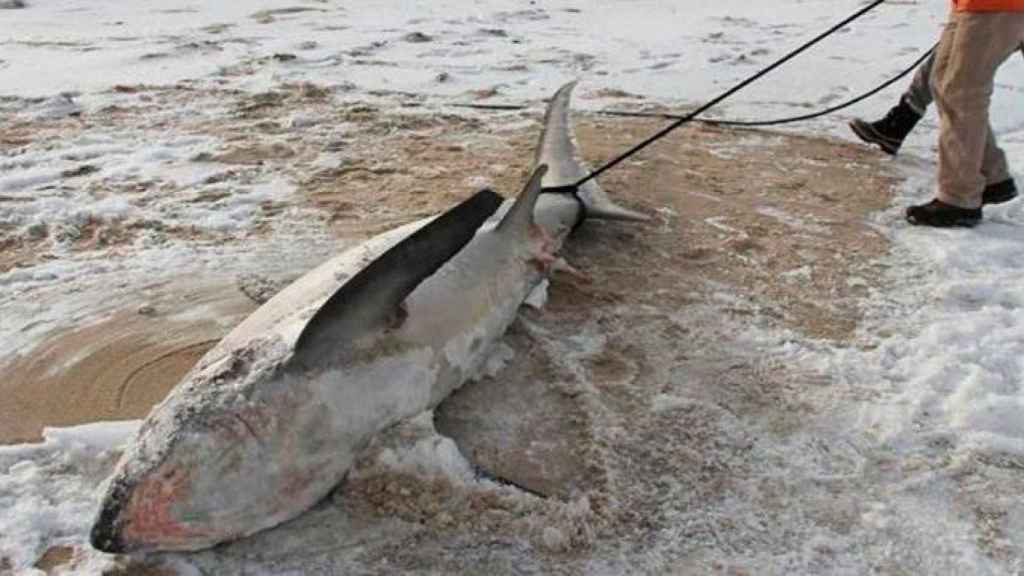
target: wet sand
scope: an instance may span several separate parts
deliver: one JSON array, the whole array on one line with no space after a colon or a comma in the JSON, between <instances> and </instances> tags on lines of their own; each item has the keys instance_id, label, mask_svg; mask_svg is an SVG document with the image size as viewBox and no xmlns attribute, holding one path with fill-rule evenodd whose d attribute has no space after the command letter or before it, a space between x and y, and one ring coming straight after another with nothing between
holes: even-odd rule
<instances>
[{"instance_id":1,"label":"wet sand","mask_svg":"<svg viewBox=\"0 0 1024 576\"><path fill-rule=\"evenodd\" d=\"M229 326L239 321L256 307L252 302L230 284L204 288L167 287L163 297L125 309L115 310L92 323L54 334L40 345L0 367L0 394L5 399L0 405L0 443L38 442L44 426L67 426L98 421L135 419L144 416L226 332Z\"/></svg>"}]
</instances>

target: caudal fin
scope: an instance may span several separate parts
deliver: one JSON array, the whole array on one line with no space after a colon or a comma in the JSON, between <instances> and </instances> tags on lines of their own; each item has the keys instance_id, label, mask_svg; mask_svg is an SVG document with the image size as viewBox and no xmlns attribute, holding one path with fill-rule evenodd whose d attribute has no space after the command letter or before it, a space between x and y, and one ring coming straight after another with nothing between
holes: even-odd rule
<instances>
[{"instance_id":1,"label":"caudal fin","mask_svg":"<svg viewBox=\"0 0 1024 576\"><path fill-rule=\"evenodd\" d=\"M535 165L547 165L549 169L542 183L546 189L574 184L589 173L580 156L569 112L569 108L572 91L576 85L575 81L562 86L552 98L546 111L544 127L536 152ZM586 208L586 217L613 220L646 221L650 217L617 205L608 197L595 180L591 180L580 186L578 194Z\"/></svg>"}]
</instances>

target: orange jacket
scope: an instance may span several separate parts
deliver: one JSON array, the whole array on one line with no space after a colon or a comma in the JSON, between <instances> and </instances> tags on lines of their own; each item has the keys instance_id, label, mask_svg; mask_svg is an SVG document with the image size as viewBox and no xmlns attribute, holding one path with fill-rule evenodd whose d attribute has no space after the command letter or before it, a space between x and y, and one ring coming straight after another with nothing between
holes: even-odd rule
<instances>
[{"instance_id":1,"label":"orange jacket","mask_svg":"<svg viewBox=\"0 0 1024 576\"><path fill-rule=\"evenodd\" d=\"M1015 12L1020 11L1024 11L1024 0L953 0L957 11L976 12L1011 11Z\"/></svg>"}]
</instances>

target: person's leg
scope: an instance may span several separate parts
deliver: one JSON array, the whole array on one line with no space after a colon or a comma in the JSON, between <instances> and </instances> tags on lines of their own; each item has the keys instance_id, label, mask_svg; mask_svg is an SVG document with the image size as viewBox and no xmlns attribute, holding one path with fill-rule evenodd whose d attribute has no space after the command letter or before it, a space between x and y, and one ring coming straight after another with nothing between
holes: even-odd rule
<instances>
[{"instance_id":1,"label":"person's leg","mask_svg":"<svg viewBox=\"0 0 1024 576\"><path fill-rule=\"evenodd\" d=\"M986 151L982 169L982 173L986 180L986 186L982 196L983 205L1003 203L1012 200L1018 196L1018 191L1009 169L1005 154L998 146L990 130L986 143ZM1022 56L1024 54L1024 42L1020 47Z\"/></svg>"},{"instance_id":2,"label":"person's leg","mask_svg":"<svg viewBox=\"0 0 1024 576\"><path fill-rule=\"evenodd\" d=\"M896 107L892 108L881 120L869 122L859 118L852 120L849 125L851 129L859 138L867 143L879 145L887 154L896 155L905 139L917 124L933 100L930 80L935 53L918 67L913 80Z\"/></svg>"},{"instance_id":3,"label":"person's leg","mask_svg":"<svg viewBox=\"0 0 1024 576\"><path fill-rule=\"evenodd\" d=\"M1009 178L1005 156L999 148L989 125L989 108L997 69L1018 47L1024 35L1024 13L980 13L962 12L957 14L958 26L952 38L947 68L935 85L935 95L940 115L941 129L939 144L939 201L963 208L981 207L983 190L988 184Z\"/></svg>"},{"instance_id":4,"label":"person's leg","mask_svg":"<svg viewBox=\"0 0 1024 576\"><path fill-rule=\"evenodd\" d=\"M901 103L905 103L911 107L919 116L923 116L934 100L931 85L931 79L933 67L938 47L918 68L911 84L901 98Z\"/></svg>"},{"instance_id":5,"label":"person's leg","mask_svg":"<svg viewBox=\"0 0 1024 576\"><path fill-rule=\"evenodd\" d=\"M985 178L986 186L1010 179L1010 174L1007 160L1005 154L996 141L993 133L989 129L986 139L981 172L982 176Z\"/></svg>"},{"instance_id":6,"label":"person's leg","mask_svg":"<svg viewBox=\"0 0 1024 576\"><path fill-rule=\"evenodd\" d=\"M986 180L986 184L982 196L982 204L994 204L1006 202L1015 198L1018 194L1016 186L1009 172L1005 156L996 144L991 132L988 132L986 140L986 150L989 160L983 167L983 174ZM933 69L928 88L929 99L933 97L936 85L940 84L948 69L952 48L943 50L943 46L951 46L951 42L941 39L928 65ZM952 13L947 28L948 33L951 37L955 32L955 13ZM924 91L917 90L917 97L923 97ZM941 60L941 65L935 66L936 59ZM919 78L915 77L915 85ZM943 38L947 37L944 30Z\"/></svg>"},{"instance_id":7,"label":"person's leg","mask_svg":"<svg viewBox=\"0 0 1024 576\"><path fill-rule=\"evenodd\" d=\"M1018 193L1015 183L1010 173L1005 154L999 147L991 130L989 130L981 173L987 182L982 195L982 205L1005 203L1016 198Z\"/></svg>"},{"instance_id":8,"label":"person's leg","mask_svg":"<svg viewBox=\"0 0 1024 576\"><path fill-rule=\"evenodd\" d=\"M988 123L988 113L996 70L1019 45L1024 35L1024 13L978 13L960 12L954 14L944 33L934 64L932 88L940 118L938 198L927 204L907 209L907 218L911 223L938 226L971 226L980 221L983 192L989 183L983 171L995 178L1007 176L1005 160L995 141Z\"/></svg>"}]
</instances>

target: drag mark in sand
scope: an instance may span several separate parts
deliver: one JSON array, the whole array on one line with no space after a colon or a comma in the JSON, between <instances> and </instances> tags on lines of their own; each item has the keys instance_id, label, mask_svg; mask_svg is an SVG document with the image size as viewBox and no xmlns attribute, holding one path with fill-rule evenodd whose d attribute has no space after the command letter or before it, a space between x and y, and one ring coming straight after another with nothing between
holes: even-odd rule
<instances>
[{"instance_id":1,"label":"drag mark in sand","mask_svg":"<svg viewBox=\"0 0 1024 576\"><path fill-rule=\"evenodd\" d=\"M216 345L220 339L212 339L172 349L142 364L128 374L122 381L118 388L116 405L119 410L125 408L124 400L129 390L143 374L156 366L169 360L173 366L194 365L195 361Z\"/></svg>"}]
</instances>

